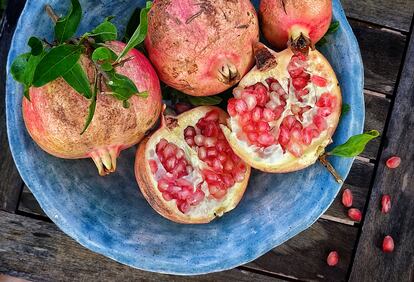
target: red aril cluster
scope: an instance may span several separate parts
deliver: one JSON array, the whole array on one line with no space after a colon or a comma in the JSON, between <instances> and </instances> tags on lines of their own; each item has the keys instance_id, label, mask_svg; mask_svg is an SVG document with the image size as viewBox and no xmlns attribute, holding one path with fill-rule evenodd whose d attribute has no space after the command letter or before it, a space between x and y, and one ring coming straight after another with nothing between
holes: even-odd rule
<instances>
[{"instance_id":1,"label":"red aril cluster","mask_svg":"<svg viewBox=\"0 0 414 282\"><path fill-rule=\"evenodd\" d=\"M305 147L311 144L313 139L319 137L322 131L326 130L328 126L327 119L338 107L337 97L329 92L323 92L315 103L316 111L312 111L311 122L304 125L304 114L312 110L310 92L309 88L326 88L329 80L319 75L311 75L308 70L308 57L300 53L292 56L287 68L289 74L287 88L282 87L280 81L273 77L265 78L263 82L258 82L253 85L242 88L236 88L234 92L235 98L230 99L228 103L228 111L231 117L237 117L242 133L240 137L245 139L251 145L263 148L276 144L280 144L284 151L288 151L296 157L302 156Z\"/></svg>"},{"instance_id":2,"label":"red aril cluster","mask_svg":"<svg viewBox=\"0 0 414 282\"><path fill-rule=\"evenodd\" d=\"M227 194L227 190L237 182L243 181L246 170L246 165L241 160L233 151L229 145L222 131L219 126L219 112L214 110L208 113L205 117L199 120L195 126L188 126L184 131L184 136L186 143L197 151L198 158L210 167L202 171L203 177L208 184L209 191L212 196L217 199L221 199Z\"/></svg>"}]
</instances>

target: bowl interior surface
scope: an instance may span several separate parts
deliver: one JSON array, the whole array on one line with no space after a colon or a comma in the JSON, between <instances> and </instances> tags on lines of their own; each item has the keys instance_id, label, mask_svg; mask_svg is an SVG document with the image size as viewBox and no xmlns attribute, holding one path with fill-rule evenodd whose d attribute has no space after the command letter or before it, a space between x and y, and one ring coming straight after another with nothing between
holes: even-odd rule
<instances>
[{"instance_id":1,"label":"bowl interior surface","mask_svg":"<svg viewBox=\"0 0 414 282\"><path fill-rule=\"evenodd\" d=\"M49 217L67 234L89 249L136 268L157 272L186 275L212 272L229 269L254 259L309 227L331 204L340 188L331 175L318 163L302 171L286 174L270 174L254 171L244 197L236 209L209 224L203 225L182 225L171 222L158 215L149 205L140 193L134 177L134 159L135 147L121 153L117 172L107 177L99 177L92 160L65 160L56 158L42 151L30 138L23 123L21 109L23 88L13 80L9 72L10 64L16 56L28 50L26 43L31 35L52 39L53 29L51 22L43 9L45 4L50 4L60 14L66 13L70 1L54 0L28 0L17 27L9 53L6 102L7 108L7 128L12 153L21 176ZM350 112L342 118L334 138L334 144L341 144L351 136L362 132L364 120L363 79L363 69L358 45L341 7L339 0L334 0L334 19L340 22L340 29L328 38L329 43L320 49L331 63L339 79L343 95L343 102L352 106ZM79 33L88 31L109 15L117 16L113 21L119 28L121 35L134 8L144 5L144 1L130 0L96 0L92 1L82 0L84 14ZM349 172L353 159L332 157L331 162L344 178ZM253 1L257 8L258 1Z\"/></svg>"}]
</instances>

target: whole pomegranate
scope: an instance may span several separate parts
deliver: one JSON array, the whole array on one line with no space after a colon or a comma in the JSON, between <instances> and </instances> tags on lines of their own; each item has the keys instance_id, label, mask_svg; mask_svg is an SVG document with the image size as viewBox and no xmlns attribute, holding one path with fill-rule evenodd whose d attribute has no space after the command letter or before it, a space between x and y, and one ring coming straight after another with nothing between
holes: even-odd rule
<instances>
[{"instance_id":1,"label":"whole pomegranate","mask_svg":"<svg viewBox=\"0 0 414 282\"><path fill-rule=\"evenodd\" d=\"M258 64L240 81L239 86L232 91L235 97L228 101L228 110L230 117L226 126L221 126L225 135L234 151L246 162L255 168L269 172L288 172L304 168L314 163L323 152L325 147L331 142L331 137L337 126L341 111L341 94L336 76L328 61L317 51L309 51L308 56L301 53L293 53L291 49L286 49L279 53L274 52L262 44L257 44L255 57Z\"/></svg>"},{"instance_id":2,"label":"whole pomegranate","mask_svg":"<svg viewBox=\"0 0 414 282\"><path fill-rule=\"evenodd\" d=\"M252 46L259 40L258 19L254 8L249 0L228 1L224 0L211 1L203 0L199 1L193 0L155 0L149 13L148 26L148 35L145 42L149 57L156 69L161 80L167 84L185 93L195 96L207 96L217 94L226 90L239 81L249 70L254 65L253 50Z\"/></svg>"},{"instance_id":3,"label":"whole pomegranate","mask_svg":"<svg viewBox=\"0 0 414 282\"><path fill-rule=\"evenodd\" d=\"M96 109L92 122L84 134L80 134L84 126L90 101L80 95L61 78L39 88L31 87L30 92L31 101L24 99L22 103L24 120L28 131L35 142L45 151L57 157L69 159L75 159L91 157L97 166L100 175L107 174L116 170L116 159L121 151L137 143L143 138L146 131L151 128L158 119L161 109L161 98L160 85L155 71L147 59L138 50L131 50L127 56L135 58L116 68L117 72L130 78L140 91L148 91L149 96L145 98L134 96L129 100L130 104L128 109L124 108L121 102L110 95L98 94ZM89 59L82 57L82 65L90 80L93 81L93 69ZM120 53L126 44L119 42L110 42L106 44L116 53Z\"/></svg>"},{"instance_id":4,"label":"whole pomegranate","mask_svg":"<svg viewBox=\"0 0 414 282\"><path fill-rule=\"evenodd\" d=\"M187 111L176 117L168 117L164 118L161 128L141 142L136 155L135 172L138 184L143 194L151 206L161 215L173 221L181 223L206 223L236 207L243 195L246 188L250 174L250 167L243 162L233 151L227 142L219 125L224 124L228 116L224 111L216 107L203 106Z\"/></svg>"},{"instance_id":5,"label":"whole pomegranate","mask_svg":"<svg viewBox=\"0 0 414 282\"><path fill-rule=\"evenodd\" d=\"M324 35L327 31L330 25L332 17L332 0L261 0L259 9L259 13L261 21L261 25L264 36L270 43L279 49L285 49L287 43L298 49L302 49L306 46L312 46L318 42Z\"/></svg>"}]
</instances>

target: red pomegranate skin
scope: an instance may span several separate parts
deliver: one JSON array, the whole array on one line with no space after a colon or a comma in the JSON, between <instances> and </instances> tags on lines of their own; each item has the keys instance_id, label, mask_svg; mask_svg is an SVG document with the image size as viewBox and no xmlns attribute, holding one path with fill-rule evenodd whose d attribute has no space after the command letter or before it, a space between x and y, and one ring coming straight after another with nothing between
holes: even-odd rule
<instances>
[{"instance_id":1,"label":"red pomegranate skin","mask_svg":"<svg viewBox=\"0 0 414 282\"><path fill-rule=\"evenodd\" d=\"M313 44L317 43L324 35L328 29L330 25L332 17L332 0L261 0L259 10L262 31L266 39L274 46L280 50L286 48L290 36L294 37L298 35L302 32L309 38ZM292 29L295 25L297 27Z\"/></svg>"},{"instance_id":2,"label":"red pomegranate skin","mask_svg":"<svg viewBox=\"0 0 414 282\"><path fill-rule=\"evenodd\" d=\"M148 34L145 43L149 56L161 80L170 86L190 95L197 96L207 96L217 94L224 91L237 83L254 64L253 51L253 44L258 42L259 36L258 20L254 8L249 0L216 1L196 0L155 0L149 14L149 21ZM239 73L229 81L223 80L221 72L228 73L229 68Z\"/></svg>"},{"instance_id":3,"label":"red pomegranate skin","mask_svg":"<svg viewBox=\"0 0 414 282\"><path fill-rule=\"evenodd\" d=\"M57 157L70 159L87 158L95 155L94 160L105 157L116 158L120 151L137 143L143 138L145 133L158 119L161 109L161 93L159 81L155 71L143 54L133 49L125 57L135 56L122 67L118 67L117 72L129 77L136 85L139 91L148 91L149 96L145 98L134 96L130 99L130 107L126 110L120 101L110 95L98 93L96 111L90 126L83 135L80 134L87 118L90 101L79 94L60 78L42 87L29 89L31 101L24 98L22 102L23 117L27 130L35 142L45 151ZM90 61L83 56L82 65L92 82L94 70L90 67ZM124 48L125 44L120 42L111 42L106 45L118 54Z\"/></svg>"}]
</instances>

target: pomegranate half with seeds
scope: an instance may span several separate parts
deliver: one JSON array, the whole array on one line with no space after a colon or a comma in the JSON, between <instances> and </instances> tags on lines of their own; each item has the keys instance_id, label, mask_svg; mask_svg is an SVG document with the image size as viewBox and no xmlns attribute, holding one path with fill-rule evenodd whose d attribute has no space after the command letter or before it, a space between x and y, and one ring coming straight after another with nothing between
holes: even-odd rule
<instances>
[{"instance_id":1,"label":"pomegranate half with seeds","mask_svg":"<svg viewBox=\"0 0 414 282\"><path fill-rule=\"evenodd\" d=\"M261 22L261 26L264 36L271 44L279 49L285 49L287 43L294 46L299 49L308 45L314 45L322 38L327 31L330 25L332 17L332 0L261 0L259 9L259 13Z\"/></svg>"},{"instance_id":2,"label":"pomegranate half with seeds","mask_svg":"<svg viewBox=\"0 0 414 282\"><path fill-rule=\"evenodd\" d=\"M228 110L230 117L226 126L222 126L223 131L233 149L242 159L253 167L263 171L280 173L298 170L313 164L323 152L325 147L331 142L331 138L337 126L341 110L341 94L336 76L328 61L317 51L311 51L306 55L299 52L295 54L289 48L279 53L274 52L262 44L257 44L255 52L257 64L241 81L237 88L233 90L234 97L228 101Z\"/></svg>"},{"instance_id":3,"label":"pomegranate half with seeds","mask_svg":"<svg viewBox=\"0 0 414 282\"><path fill-rule=\"evenodd\" d=\"M225 124L228 115L222 110L216 107L203 106L193 109L175 117L164 117L162 127L141 143L136 155L135 172L138 184L143 194L151 206L162 216L179 223L206 223L236 207L245 191L250 174L250 167L243 162L232 150L220 128L220 124Z\"/></svg>"},{"instance_id":4,"label":"pomegranate half with seeds","mask_svg":"<svg viewBox=\"0 0 414 282\"><path fill-rule=\"evenodd\" d=\"M156 69L161 80L170 86L190 95L197 96L204 96L215 95L228 89L239 81L251 68L254 64L253 51L253 45L259 41L259 25L257 15L252 3L248 0L227 1L223 0L209 1L183 0L157 0L153 5L148 15L148 33L145 44L150 59Z\"/></svg>"}]
</instances>

